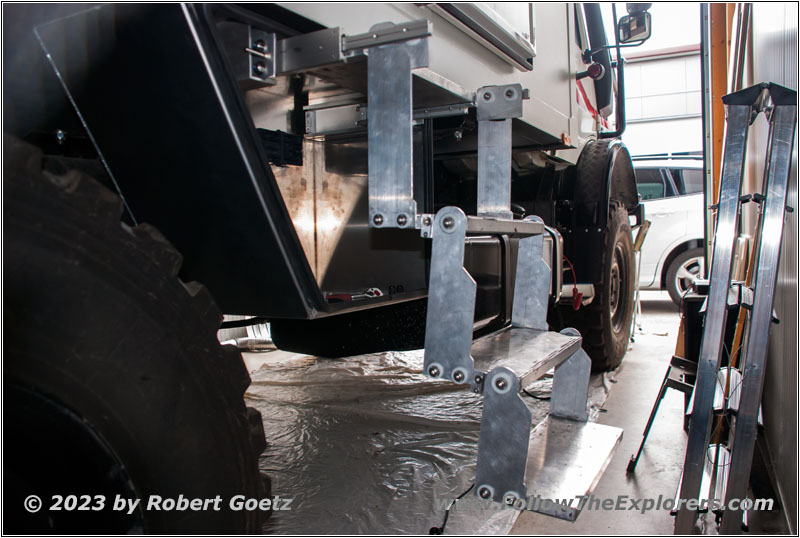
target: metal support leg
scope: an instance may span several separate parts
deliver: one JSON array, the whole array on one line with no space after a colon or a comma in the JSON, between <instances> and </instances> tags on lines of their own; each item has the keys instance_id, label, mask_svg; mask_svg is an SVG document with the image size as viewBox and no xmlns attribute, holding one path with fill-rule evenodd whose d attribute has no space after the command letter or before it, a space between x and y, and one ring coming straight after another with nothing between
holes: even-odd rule
<instances>
[{"instance_id":1,"label":"metal support leg","mask_svg":"<svg viewBox=\"0 0 800 538\"><path fill-rule=\"evenodd\" d=\"M520 239L519 244L512 312L512 325L519 327L526 327L541 330L548 330L548 325L546 319L549 302L551 278L551 269L543 257L543 242L544 238L542 234ZM542 219L537 216L528 216L525 220L543 223Z\"/></svg>"},{"instance_id":2,"label":"metal support leg","mask_svg":"<svg viewBox=\"0 0 800 538\"><path fill-rule=\"evenodd\" d=\"M769 330L772 322L773 301L777 279L783 229L787 186L790 170L796 120L796 106L792 105L774 106L770 120L767 163L764 175L766 199L764 203L760 230L757 234L759 241L757 271L753 288L755 294L747 344L739 408L736 420L731 463L726 492L726 502L734 498L745 499L748 487L766 366ZM729 509L724 512L720 534L737 534L741 532L742 511Z\"/></svg>"},{"instance_id":3,"label":"metal support leg","mask_svg":"<svg viewBox=\"0 0 800 538\"><path fill-rule=\"evenodd\" d=\"M424 369L429 376L453 380L458 383L472 383L473 361L470 355L476 292L476 283L463 266L467 220L465 214L458 207L445 207L436 214L433 224L433 236L425 342Z\"/></svg>"},{"instance_id":4,"label":"metal support leg","mask_svg":"<svg viewBox=\"0 0 800 538\"><path fill-rule=\"evenodd\" d=\"M520 117L522 113L523 90L520 84L499 86L489 86L480 88L476 94L476 102L478 125L478 178L477 215L500 218L513 218L510 208L511 196L512 118Z\"/></svg>"},{"instance_id":5,"label":"metal support leg","mask_svg":"<svg viewBox=\"0 0 800 538\"><path fill-rule=\"evenodd\" d=\"M588 417L586 407L591 369L591 360L581 347L571 357L555 368L550 406L550 415L585 422ZM581 336L577 329L567 328L560 333L575 336Z\"/></svg>"},{"instance_id":6,"label":"metal support leg","mask_svg":"<svg viewBox=\"0 0 800 538\"><path fill-rule=\"evenodd\" d=\"M680 499L696 499L699 494L709 440L716 381L721 359L727 310L726 306L731 273L734 245L738 231L739 213L739 199L749 123L753 109L752 105L729 105L728 110L728 119L714 247L710 286L704 332L701 346L693 408L686 451ZM697 510L689 510L684 503L678 511L675 523L675 534L691 534L697 517Z\"/></svg>"},{"instance_id":7,"label":"metal support leg","mask_svg":"<svg viewBox=\"0 0 800 538\"><path fill-rule=\"evenodd\" d=\"M409 41L376 46L369 49L368 62L368 108L369 224L373 227L415 228L417 209L413 194L412 91L412 69L428 66L428 54L427 39L415 39Z\"/></svg>"},{"instance_id":8,"label":"metal support leg","mask_svg":"<svg viewBox=\"0 0 800 538\"><path fill-rule=\"evenodd\" d=\"M507 368L499 367L489 372L485 381L483 411L478 450L478 458L475 481L477 494L480 498L513 504L518 499L526 499L527 490L524 482L532 417L529 409L519 395L520 388L517 375Z\"/></svg>"},{"instance_id":9,"label":"metal support leg","mask_svg":"<svg viewBox=\"0 0 800 538\"><path fill-rule=\"evenodd\" d=\"M661 402L662 402L667 390L667 379L670 373L671 367L668 367L655 403L652 409L643 433L643 437L639 447L637 453L630 458L626 471L628 474L633 473L640 457L647 439L654 420Z\"/></svg>"}]
</instances>

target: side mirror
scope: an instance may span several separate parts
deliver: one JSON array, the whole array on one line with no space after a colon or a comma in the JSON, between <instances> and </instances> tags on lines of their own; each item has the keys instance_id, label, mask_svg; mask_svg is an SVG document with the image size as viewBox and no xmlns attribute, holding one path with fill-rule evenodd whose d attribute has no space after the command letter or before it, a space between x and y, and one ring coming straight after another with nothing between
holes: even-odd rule
<instances>
[{"instance_id":1,"label":"side mirror","mask_svg":"<svg viewBox=\"0 0 800 538\"><path fill-rule=\"evenodd\" d=\"M638 41L646 41L651 35L651 13L644 11L624 16L618 21L618 37L620 43L628 43Z\"/></svg>"},{"instance_id":2,"label":"side mirror","mask_svg":"<svg viewBox=\"0 0 800 538\"><path fill-rule=\"evenodd\" d=\"M644 12L651 8L653 3L626 3L626 10L628 14L634 14Z\"/></svg>"}]
</instances>

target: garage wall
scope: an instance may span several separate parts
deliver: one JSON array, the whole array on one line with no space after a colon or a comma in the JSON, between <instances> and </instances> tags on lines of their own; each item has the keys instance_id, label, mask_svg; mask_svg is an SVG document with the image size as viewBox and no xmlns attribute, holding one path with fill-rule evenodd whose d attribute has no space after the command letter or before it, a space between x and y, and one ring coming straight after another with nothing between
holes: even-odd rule
<instances>
[{"instance_id":1,"label":"garage wall","mask_svg":"<svg viewBox=\"0 0 800 538\"><path fill-rule=\"evenodd\" d=\"M798 470L797 449L797 407L798 389L797 304L798 244L797 212L786 214L775 306L781 324L772 326L763 400L764 423L776 470L780 492L791 533L797 533L797 482ZM798 5L794 3L757 3L753 5L752 82L774 82L798 90L798 41ZM749 152L753 159L758 181L763 173L764 155L767 133L765 122L759 122L751 136ZM796 135L787 204L798 209L797 188L797 133Z\"/></svg>"}]
</instances>

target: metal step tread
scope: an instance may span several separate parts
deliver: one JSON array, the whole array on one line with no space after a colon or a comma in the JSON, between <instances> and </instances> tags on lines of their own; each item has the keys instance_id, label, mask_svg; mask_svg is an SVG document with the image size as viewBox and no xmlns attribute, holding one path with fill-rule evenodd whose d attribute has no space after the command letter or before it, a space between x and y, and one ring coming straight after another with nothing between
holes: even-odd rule
<instances>
[{"instance_id":1,"label":"metal step tread","mask_svg":"<svg viewBox=\"0 0 800 538\"><path fill-rule=\"evenodd\" d=\"M580 497L591 495L604 472L621 440L623 432L621 428L589 422L583 422L549 416L531 432L526 471L527 509L568 521L575 521L583 506ZM557 502L544 502L545 499Z\"/></svg>"},{"instance_id":2,"label":"metal step tread","mask_svg":"<svg viewBox=\"0 0 800 538\"><path fill-rule=\"evenodd\" d=\"M507 235L513 237L521 237L537 235L544 233L544 225L540 222L526 220L508 219L490 217L474 216L467 216L467 226L466 231L468 235L497 234Z\"/></svg>"},{"instance_id":3,"label":"metal step tread","mask_svg":"<svg viewBox=\"0 0 800 538\"><path fill-rule=\"evenodd\" d=\"M520 389L524 388L567 359L580 348L582 337L566 335L560 333L520 327L509 327L505 329L474 341L471 350L471 354L474 360L474 369L486 373L497 367L506 367L515 373L520 380Z\"/></svg>"}]
</instances>

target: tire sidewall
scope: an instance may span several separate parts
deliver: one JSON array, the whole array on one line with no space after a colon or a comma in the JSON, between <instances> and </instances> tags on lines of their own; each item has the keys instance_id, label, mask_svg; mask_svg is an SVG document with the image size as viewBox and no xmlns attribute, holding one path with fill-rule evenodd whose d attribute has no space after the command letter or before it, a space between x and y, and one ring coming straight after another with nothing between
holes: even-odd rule
<instances>
[{"instance_id":1,"label":"tire sidewall","mask_svg":"<svg viewBox=\"0 0 800 538\"><path fill-rule=\"evenodd\" d=\"M627 221L627 213L621 205L612 203L609 215L609 223L606 232L606 241L603 264L603 289L601 294L604 338L608 362L607 367L612 370L620 363L627 349L630 336L630 322L633 310L633 289L634 285L633 256L633 247L630 227ZM619 261L621 288L619 292L620 304L616 307L623 310L620 315L622 319L619 328L615 330L611 312L611 294L609 288L612 277L612 268L617 244L621 247L622 255Z\"/></svg>"}]
</instances>

